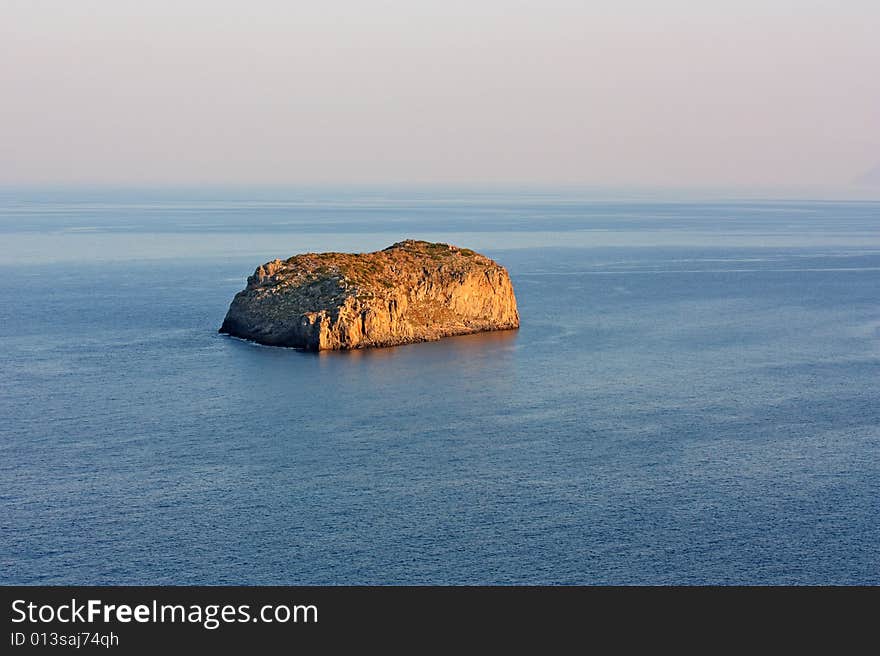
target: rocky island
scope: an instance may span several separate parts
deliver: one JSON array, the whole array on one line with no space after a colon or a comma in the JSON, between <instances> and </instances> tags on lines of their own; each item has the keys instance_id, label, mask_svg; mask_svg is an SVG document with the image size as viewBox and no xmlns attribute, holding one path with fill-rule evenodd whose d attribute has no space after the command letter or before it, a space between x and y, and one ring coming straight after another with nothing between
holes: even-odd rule
<instances>
[{"instance_id":1,"label":"rocky island","mask_svg":"<svg viewBox=\"0 0 880 656\"><path fill-rule=\"evenodd\" d=\"M382 347L433 340L454 335L519 328L519 318L513 288L506 269L492 260L471 250L440 243L406 240L377 252L357 254L337 253L304 254L263 264L248 278L246 288L235 296L219 332L269 345L294 347L311 350L336 350Z\"/></svg>"}]
</instances>

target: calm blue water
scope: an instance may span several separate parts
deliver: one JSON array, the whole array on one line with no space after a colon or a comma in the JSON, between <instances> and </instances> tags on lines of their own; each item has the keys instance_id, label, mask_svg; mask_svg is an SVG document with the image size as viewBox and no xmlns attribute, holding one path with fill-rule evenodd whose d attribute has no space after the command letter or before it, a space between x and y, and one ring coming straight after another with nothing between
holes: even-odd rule
<instances>
[{"instance_id":1,"label":"calm blue water","mask_svg":"<svg viewBox=\"0 0 880 656\"><path fill-rule=\"evenodd\" d=\"M3 192L0 196L0 579L4 583L155 584L529 583L880 583L880 203L599 201L576 195L383 191L202 192ZM216 334L230 300L258 263L307 250L372 250L406 237L447 240L485 252L509 267L523 316L521 330L376 351L317 355L253 345Z\"/></svg>"}]
</instances>

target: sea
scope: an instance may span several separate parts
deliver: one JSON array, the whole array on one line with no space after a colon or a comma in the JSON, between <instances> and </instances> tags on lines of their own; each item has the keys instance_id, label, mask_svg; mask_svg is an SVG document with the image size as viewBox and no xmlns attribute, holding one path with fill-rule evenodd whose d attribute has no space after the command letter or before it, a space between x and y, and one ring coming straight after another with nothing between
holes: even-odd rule
<instances>
[{"instance_id":1,"label":"sea","mask_svg":"<svg viewBox=\"0 0 880 656\"><path fill-rule=\"evenodd\" d=\"M794 199L656 197L571 190L359 188L28 189L0 191L0 583L21 584L880 584L880 202ZM216 332L234 295L260 263L309 251L370 252L406 238L448 242L480 251L509 268L523 325L519 329L385 349L323 353L260 346Z\"/></svg>"}]
</instances>

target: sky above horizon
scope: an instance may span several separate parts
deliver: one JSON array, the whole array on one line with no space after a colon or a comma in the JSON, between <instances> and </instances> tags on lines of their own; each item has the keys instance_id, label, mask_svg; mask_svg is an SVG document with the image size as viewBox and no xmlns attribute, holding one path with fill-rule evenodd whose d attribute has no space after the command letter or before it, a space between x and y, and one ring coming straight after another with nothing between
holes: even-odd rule
<instances>
[{"instance_id":1,"label":"sky above horizon","mask_svg":"<svg viewBox=\"0 0 880 656\"><path fill-rule=\"evenodd\" d=\"M0 185L323 184L512 184L634 187L880 189L880 3L859 0L669 1L453 0L282 2L83 0L0 0Z\"/></svg>"}]
</instances>

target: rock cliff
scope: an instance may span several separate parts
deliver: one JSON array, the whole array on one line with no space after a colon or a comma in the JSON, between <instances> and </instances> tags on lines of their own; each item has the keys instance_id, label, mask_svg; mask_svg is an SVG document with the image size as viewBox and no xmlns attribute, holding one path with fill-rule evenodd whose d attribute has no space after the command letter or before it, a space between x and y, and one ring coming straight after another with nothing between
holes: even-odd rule
<instances>
[{"instance_id":1,"label":"rock cliff","mask_svg":"<svg viewBox=\"0 0 880 656\"><path fill-rule=\"evenodd\" d=\"M333 350L391 346L477 332L518 328L519 320L513 288L507 271L492 260L470 250L439 243L406 240L377 252L361 254L329 253L297 255L286 260L275 260L260 266L248 279L246 288L235 296L219 332L269 345L288 346L314 350Z\"/></svg>"}]
</instances>

